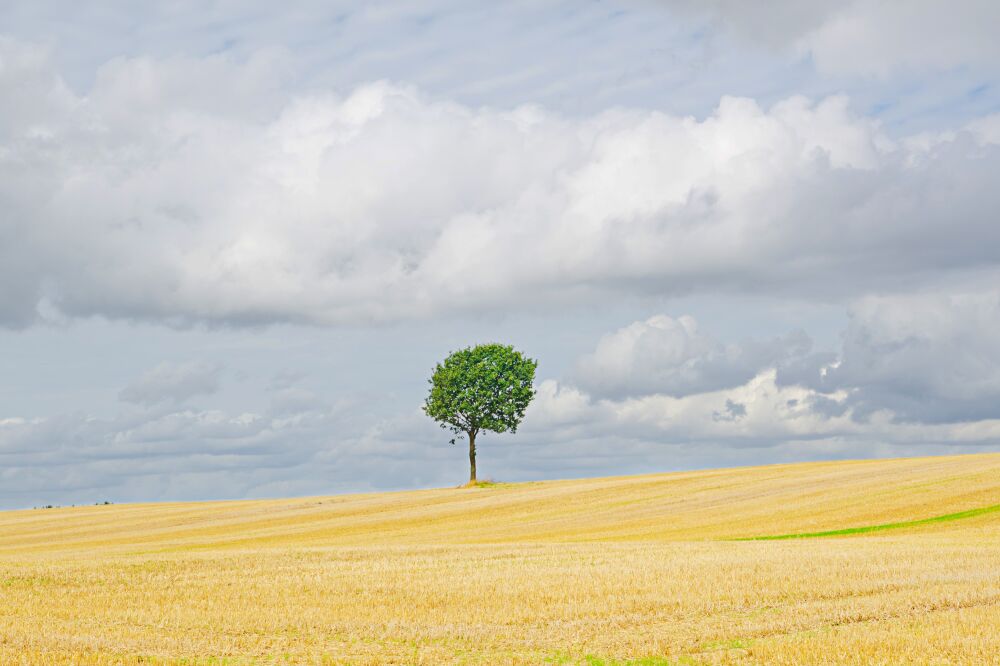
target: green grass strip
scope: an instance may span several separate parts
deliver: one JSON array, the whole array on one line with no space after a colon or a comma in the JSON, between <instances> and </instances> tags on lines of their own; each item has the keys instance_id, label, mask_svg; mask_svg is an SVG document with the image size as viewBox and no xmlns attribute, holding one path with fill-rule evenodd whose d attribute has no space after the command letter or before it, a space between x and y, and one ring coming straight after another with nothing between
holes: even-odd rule
<instances>
[{"instance_id":1,"label":"green grass strip","mask_svg":"<svg viewBox=\"0 0 1000 666\"><path fill-rule=\"evenodd\" d=\"M731 540L740 541L784 540L791 539L814 538L870 533L925 525L958 520L975 517L1000 511L1000 504L922 519L884 524L807 533L797 533L739 538Z\"/></svg>"}]
</instances>

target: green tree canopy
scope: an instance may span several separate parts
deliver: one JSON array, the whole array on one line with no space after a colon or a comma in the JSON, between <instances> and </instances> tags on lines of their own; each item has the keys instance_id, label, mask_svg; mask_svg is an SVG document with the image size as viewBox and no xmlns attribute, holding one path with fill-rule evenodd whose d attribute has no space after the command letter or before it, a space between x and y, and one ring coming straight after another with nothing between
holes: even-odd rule
<instances>
[{"instance_id":1,"label":"green tree canopy","mask_svg":"<svg viewBox=\"0 0 1000 666\"><path fill-rule=\"evenodd\" d=\"M443 427L457 434L465 434L469 439L470 483L476 483L476 436L484 430L499 433L516 431L535 392L533 382L537 361L528 358L511 346L498 344L485 344L456 351L437 365L430 381L431 389L422 409Z\"/></svg>"}]
</instances>

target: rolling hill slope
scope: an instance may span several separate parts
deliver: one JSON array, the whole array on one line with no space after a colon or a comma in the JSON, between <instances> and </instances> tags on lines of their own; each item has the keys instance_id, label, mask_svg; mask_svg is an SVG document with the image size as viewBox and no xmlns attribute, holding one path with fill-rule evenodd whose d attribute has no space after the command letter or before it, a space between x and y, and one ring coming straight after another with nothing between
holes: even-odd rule
<instances>
[{"instance_id":1,"label":"rolling hill slope","mask_svg":"<svg viewBox=\"0 0 1000 666\"><path fill-rule=\"evenodd\" d=\"M275 500L103 506L0 512L0 664L260 664L265 663L658 665L684 663L988 663L1000 650L1000 453L969 456L814 463L599 479L492 485L487 487Z\"/></svg>"},{"instance_id":2,"label":"rolling hill slope","mask_svg":"<svg viewBox=\"0 0 1000 666\"><path fill-rule=\"evenodd\" d=\"M611 478L493 485L471 489L450 489L281 500L97 506L0 513L0 553L89 549L142 549L208 547L440 544L711 540L808 533L923 520L1000 505L1000 453L966 456L795 464ZM1000 515L985 514L963 517L964 522L1000 523ZM949 520L913 526L924 531L948 528Z\"/></svg>"}]
</instances>

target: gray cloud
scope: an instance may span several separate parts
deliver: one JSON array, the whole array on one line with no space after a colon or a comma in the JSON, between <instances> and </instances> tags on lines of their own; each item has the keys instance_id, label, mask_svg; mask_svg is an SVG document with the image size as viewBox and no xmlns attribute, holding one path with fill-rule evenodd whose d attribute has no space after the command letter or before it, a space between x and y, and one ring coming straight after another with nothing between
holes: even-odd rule
<instances>
[{"instance_id":1,"label":"gray cloud","mask_svg":"<svg viewBox=\"0 0 1000 666\"><path fill-rule=\"evenodd\" d=\"M594 351L579 360L575 375L576 383L594 395L602 397L627 397L660 393L677 397L742 386L763 371L802 357L810 350L812 342L804 332L795 332L784 337L761 341L748 340L734 344L725 344L699 329L696 321L688 315L675 319L662 314L634 323L602 337Z\"/></svg>"},{"instance_id":2,"label":"gray cloud","mask_svg":"<svg viewBox=\"0 0 1000 666\"><path fill-rule=\"evenodd\" d=\"M240 413L192 409L128 412L106 419L74 413L39 419L0 419L0 507L20 507L50 503L57 504L227 497L245 497L369 490L406 486L443 485L449 481L449 466L441 463L451 457L447 444L435 441L433 424L407 414L395 420L373 422L357 418L355 406L339 404L293 408L287 403L269 411ZM462 458L457 456L454 467L461 470Z\"/></svg>"},{"instance_id":3,"label":"gray cloud","mask_svg":"<svg viewBox=\"0 0 1000 666\"><path fill-rule=\"evenodd\" d=\"M146 372L122 390L119 394L120 401L148 405L153 405L169 401L179 403L197 395L209 395L218 392L221 367L216 364L201 362L190 362L174 364L164 362Z\"/></svg>"},{"instance_id":4,"label":"gray cloud","mask_svg":"<svg viewBox=\"0 0 1000 666\"><path fill-rule=\"evenodd\" d=\"M747 412L746 405L742 403L737 403L727 398L725 405L725 410L713 412L713 420L720 421L735 421L746 416Z\"/></svg>"},{"instance_id":5,"label":"gray cloud","mask_svg":"<svg viewBox=\"0 0 1000 666\"><path fill-rule=\"evenodd\" d=\"M803 385L824 393L847 391L847 403L856 418L865 419L882 409L889 412L899 420L927 423L956 422L1000 418L1000 342L995 333L1000 327L1000 294L994 291L965 293L951 292L865 298L852 307L842 349L837 358L813 358L813 368L801 367L778 377L781 383Z\"/></svg>"},{"instance_id":6,"label":"gray cloud","mask_svg":"<svg viewBox=\"0 0 1000 666\"><path fill-rule=\"evenodd\" d=\"M574 382L587 392L578 397L578 404L590 404L591 398L640 399L649 396L668 396L674 399L710 393L718 394L719 405L711 416L712 420L736 420L746 416L745 399L729 398L725 390L744 386L765 372L774 372L775 387L800 387L806 393L788 396L787 409L796 413L808 412L824 419L849 418L861 423L875 419L924 424L969 423L1000 418L1000 343L994 333L1000 326L1000 292L956 287L952 291L864 297L851 306L840 350L812 352L810 339L802 332L764 342L724 343L699 328L693 318L657 316L631 324L601 338L595 350L579 360Z\"/></svg>"}]
</instances>

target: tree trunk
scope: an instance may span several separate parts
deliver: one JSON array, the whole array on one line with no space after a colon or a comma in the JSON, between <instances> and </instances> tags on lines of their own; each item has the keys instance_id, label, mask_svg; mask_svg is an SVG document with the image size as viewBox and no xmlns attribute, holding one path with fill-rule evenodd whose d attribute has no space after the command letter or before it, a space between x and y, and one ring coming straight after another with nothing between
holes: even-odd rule
<instances>
[{"instance_id":1,"label":"tree trunk","mask_svg":"<svg viewBox=\"0 0 1000 666\"><path fill-rule=\"evenodd\" d=\"M470 484L475 484L477 479L476 476L476 453L475 440L476 434L473 430L467 433L469 441L470 478Z\"/></svg>"}]
</instances>

